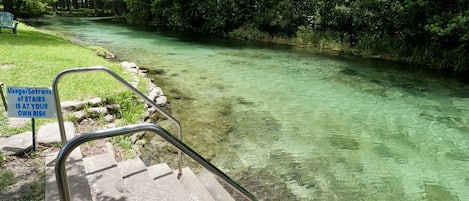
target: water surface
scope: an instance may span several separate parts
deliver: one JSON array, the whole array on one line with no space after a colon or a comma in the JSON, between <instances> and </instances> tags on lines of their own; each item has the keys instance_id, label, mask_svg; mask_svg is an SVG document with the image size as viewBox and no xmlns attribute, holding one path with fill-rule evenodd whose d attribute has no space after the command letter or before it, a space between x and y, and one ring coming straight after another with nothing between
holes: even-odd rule
<instances>
[{"instance_id":1,"label":"water surface","mask_svg":"<svg viewBox=\"0 0 469 201\"><path fill-rule=\"evenodd\" d=\"M469 85L455 77L439 75L430 71L418 70L417 66L403 65L373 60L352 58L291 47L249 43L211 38L193 34L185 34L132 27L106 21L81 18L47 18L40 20L38 26L63 32L80 44L102 46L116 53L119 59L134 61L141 67L165 71L153 77L171 99L172 112L183 124L185 141L223 170L227 172L264 200L461 200L469 200Z\"/></svg>"}]
</instances>

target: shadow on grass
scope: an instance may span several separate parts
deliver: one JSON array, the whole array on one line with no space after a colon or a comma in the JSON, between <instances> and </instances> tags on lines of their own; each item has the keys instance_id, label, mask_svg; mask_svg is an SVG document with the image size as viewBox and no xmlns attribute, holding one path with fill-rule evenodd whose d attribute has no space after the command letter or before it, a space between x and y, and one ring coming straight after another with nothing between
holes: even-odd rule
<instances>
[{"instance_id":1,"label":"shadow on grass","mask_svg":"<svg viewBox=\"0 0 469 201\"><path fill-rule=\"evenodd\" d=\"M44 191L45 193L45 187L44 183L45 179L45 175L43 171L41 171L39 176L33 180L32 181L21 184L21 186L13 190L2 190L0 193L1 200L6 201L40 201L44 200L45 196Z\"/></svg>"}]
</instances>

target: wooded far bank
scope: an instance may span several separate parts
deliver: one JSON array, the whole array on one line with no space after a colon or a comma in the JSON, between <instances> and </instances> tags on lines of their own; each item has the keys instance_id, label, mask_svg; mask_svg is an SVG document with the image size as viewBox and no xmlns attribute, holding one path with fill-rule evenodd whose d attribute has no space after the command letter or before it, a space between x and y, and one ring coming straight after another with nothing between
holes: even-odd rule
<instances>
[{"instance_id":1,"label":"wooded far bank","mask_svg":"<svg viewBox=\"0 0 469 201\"><path fill-rule=\"evenodd\" d=\"M368 56L377 55L384 58L418 64L424 64L434 68L445 70L469 71L469 1L465 0L235 0L194 0L190 1L180 0L3 0L4 9L12 12L19 16L30 17L52 12L63 14L74 12L123 16L131 23L159 26L182 31L192 31L239 39L272 41L340 50Z\"/></svg>"}]
</instances>

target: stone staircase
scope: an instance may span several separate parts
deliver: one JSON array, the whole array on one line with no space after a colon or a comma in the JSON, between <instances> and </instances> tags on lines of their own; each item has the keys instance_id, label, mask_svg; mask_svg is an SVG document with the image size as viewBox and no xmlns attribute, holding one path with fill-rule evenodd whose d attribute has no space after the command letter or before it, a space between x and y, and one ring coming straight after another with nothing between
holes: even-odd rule
<instances>
[{"instance_id":1,"label":"stone staircase","mask_svg":"<svg viewBox=\"0 0 469 201\"><path fill-rule=\"evenodd\" d=\"M230 194L225 190L210 172L203 172L196 175L188 168L183 168L183 175L178 181L177 176L177 172L173 171L166 163L145 167L144 163L138 158L119 162L115 161L113 152L107 152L89 157L83 158L78 146L70 155L67 160L66 167L70 186L71 200L76 201L164 201L234 201ZM51 201L55 201L59 200L54 169L57 153L46 156L46 196L45 200Z\"/></svg>"}]
</instances>

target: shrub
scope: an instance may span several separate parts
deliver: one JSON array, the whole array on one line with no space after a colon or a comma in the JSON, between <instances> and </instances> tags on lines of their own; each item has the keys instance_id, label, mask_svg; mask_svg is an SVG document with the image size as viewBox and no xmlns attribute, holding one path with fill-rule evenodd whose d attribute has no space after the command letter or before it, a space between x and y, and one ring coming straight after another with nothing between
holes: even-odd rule
<instances>
[{"instance_id":1,"label":"shrub","mask_svg":"<svg viewBox=\"0 0 469 201\"><path fill-rule=\"evenodd\" d=\"M229 33L229 37L236 39L243 40L265 40L269 38L270 38L269 34L265 32L263 32L258 29L251 24L247 24L243 26L234 30Z\"/></svg>"}]
</instances>

